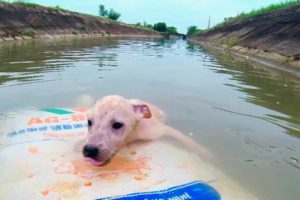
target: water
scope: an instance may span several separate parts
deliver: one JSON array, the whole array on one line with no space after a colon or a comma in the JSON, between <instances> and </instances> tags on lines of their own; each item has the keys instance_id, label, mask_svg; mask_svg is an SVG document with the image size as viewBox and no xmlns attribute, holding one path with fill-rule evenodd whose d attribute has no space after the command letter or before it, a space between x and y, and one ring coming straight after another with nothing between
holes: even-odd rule
<instances>
[{"instance_id":1,"label":"water","mask_svg":"<svg viewBox=\"0 0 300 200\"><path fill-rule=\"evenodd\" d=\"M167 123L186 133L192 133L195 140L213 152L217 158L214 163L219 168L261 199L270 199L277 200L286 199L295 200L300 198L300 169L300 79L297 75L264 66L234 57L226 53L221 53L182 41L168 40L91 39L78 39L10 42L0 43L0 114L20 110L30 110L45 107L66 107L75 106L91 99L97 99L105 95L114 94L147 100L161 107L168 115Z\"/></svg>"}]
</instances>

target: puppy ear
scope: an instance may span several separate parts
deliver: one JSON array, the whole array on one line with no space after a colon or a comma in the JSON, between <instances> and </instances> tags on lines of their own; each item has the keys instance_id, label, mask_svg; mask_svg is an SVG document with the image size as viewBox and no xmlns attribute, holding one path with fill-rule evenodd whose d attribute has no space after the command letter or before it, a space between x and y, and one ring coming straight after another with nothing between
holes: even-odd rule
<instances>
[{"instance_id":1,"label":"puppy ear","mask_svg":"<svg viewBox=\"0 0 300 200\"><path fill-rule=\"evenodd\" d=\"M139 105L133 105L134 112L143 118L150 119L152 116L152 114L149 107L147 105L143 104Z\"/></svg>"}]
</instances>

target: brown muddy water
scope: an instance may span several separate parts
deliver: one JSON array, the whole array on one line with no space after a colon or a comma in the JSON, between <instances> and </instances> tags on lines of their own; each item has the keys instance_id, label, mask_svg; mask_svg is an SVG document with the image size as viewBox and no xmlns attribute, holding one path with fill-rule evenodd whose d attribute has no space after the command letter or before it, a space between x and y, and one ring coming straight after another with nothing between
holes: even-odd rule
<instances>
[{"instance_id":1,"label":"brown muddy water","mask_svg":"<svg viewBox=\"0 0 300 200\"><path fill-rule=\"evenodd\" d=\"M167 123L186 133L193 133L192 137L198 142L210 150L216 157L214 164L260 199L285 200L296 200L300 198L300 78L295 74L268 67L235 57L229 54L206 50L200 46L179 40L143 40L91 38L87 39L39 40L0 43L0 114L21 110L33 110L45 107L66 107L75 106L90 99L97 99L105 95L117 94L132 98L139 98L152 102L164 110L168 115Z\"/></svg>"}]
</instances>

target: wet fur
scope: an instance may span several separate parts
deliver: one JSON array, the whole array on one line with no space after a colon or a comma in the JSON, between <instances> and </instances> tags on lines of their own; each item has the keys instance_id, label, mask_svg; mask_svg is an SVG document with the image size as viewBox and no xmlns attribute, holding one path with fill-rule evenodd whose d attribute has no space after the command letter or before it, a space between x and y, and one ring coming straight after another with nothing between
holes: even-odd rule
<instances>
[{"instance_id":1,"label":"wet fur","mask_svg":"<svg viewBox=\"0 0 300 200\"><path fill-rule=\"evenodd\" d=\"M206 150L195 143L192 139L173 128L170 127L164 124L165 114L157 107L149 103L136 99L127 99L123 97L114 95L116 96L107 96L97 101L95 105L91 109L88 115L88 119L92 120L93 126L89 129L87 137L85 141L85 145L90 145L97 146L101 153L96 160L100 160L106 163L122 148L127 144L139 140L154 140L166 135L177 139L186 145L202 154L208 155ZM111 124L115 121L119 121L125 124L122 130L115 130L111 128ZM138 106L146 106L151 113L149 119L149 113L145 113L146 111L135 109Z\"/></svg>"}]
</instances>

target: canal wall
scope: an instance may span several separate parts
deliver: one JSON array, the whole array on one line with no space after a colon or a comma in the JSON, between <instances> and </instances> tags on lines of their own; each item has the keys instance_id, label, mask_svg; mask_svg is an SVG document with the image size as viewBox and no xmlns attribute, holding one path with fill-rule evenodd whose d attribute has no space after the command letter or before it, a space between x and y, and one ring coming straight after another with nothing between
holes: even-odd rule
<instances>
[{"instance_id":1,"label":"canal wall","mask_svg":"<svg viewBox=\"0 0 300 200\"><path fill-rule=\"evenodd\" d=\"M229 49L231 51L241 54L245 54L251 57L257 57L281 64L283 66L289 66L300 70L300 6L295 6L284 9L270 12L245 19L237 20L229 24L224 23L203 33L197 34L189 38L188 40L205 45L212 45Z\"/></svg>"},{"instance_id":2,"label":"canal wall","mask_svg":"<svg viewBox=\"0 0 300 200\"><path fill-rule=\"evenodd\" d=\"M162 37L159 33L153 30L137 27L108 19L83 14L61 9L50 8L41 6L29 6L0 2L0 41L28 39L35 38L50 38L72 36L118 36L141 37Z\"/></svg>"}]
</instances>

